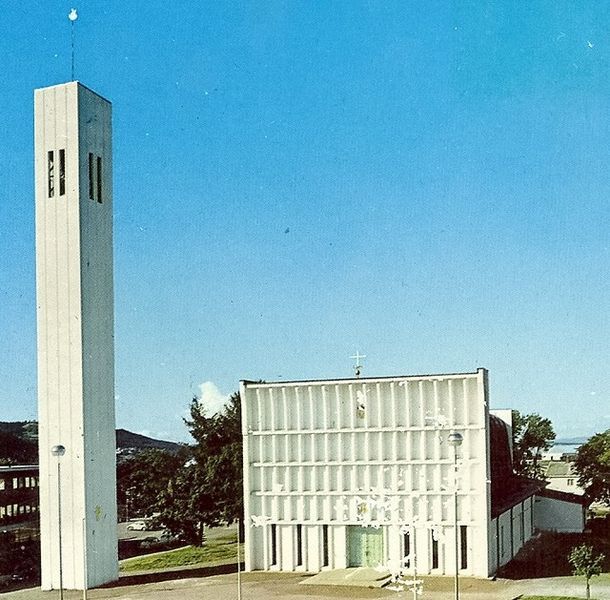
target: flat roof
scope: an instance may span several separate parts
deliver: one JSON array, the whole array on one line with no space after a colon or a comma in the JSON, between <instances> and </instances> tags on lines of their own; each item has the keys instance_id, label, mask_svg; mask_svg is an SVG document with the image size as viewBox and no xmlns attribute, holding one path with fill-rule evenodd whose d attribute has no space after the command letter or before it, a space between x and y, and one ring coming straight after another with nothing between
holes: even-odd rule
<instances>
[{"instance_id":1,"label":"flat roof","mask_svg":"<svg viewBox=\"0 0 610 600\"><path fill-rule=\"evenodd\" d=\"M536 495L547 498L580 505L587 506L589 503L586 497L574 493L557 490L546 487L539 491Z\"/></svg>"},{"instance_id":2,"label":"flat roof","mask_svg":"<svg viewBox=\"0 0 610 600\"><path fill-rule=\"evenodd\" d=\"M0 474L16 472L30 471L39 469L39 465L0 465Z\"/></svg>"},{"instance_id":3,"label":"flat roof","mask_svg":"<svg viewBox=\"0 0 610 600\"><path fill-rule=\"evenodd\" d=\"M65 87L74 84L79 88L81 88L94 95L98 97L102 100L109 104L112 104L111 101L81 82L77 80L73 80L66 82L47 86L40 88L35 88L35 92L37 92L54 88Z\"/></svg>"},{"instance_id":4,"label":"flat roof","mask_svg":"<svg viewBox=\"0 0 610 600\"><path fill-rule=\"evenodd\" d=\"M481 371L486 371L486 368L478 368L476 372L453 373L426 374L418 375L401 375L374 377L353 377L326 379L294 380L268 382L260 380L249 380L245 379L240 382L246 386L257 386L264 387L287 386L310 385L353 383L366 383L388 381L421 380L435 380L455 378L474 377L478 375Z\"/></svg>"}]
</instances>

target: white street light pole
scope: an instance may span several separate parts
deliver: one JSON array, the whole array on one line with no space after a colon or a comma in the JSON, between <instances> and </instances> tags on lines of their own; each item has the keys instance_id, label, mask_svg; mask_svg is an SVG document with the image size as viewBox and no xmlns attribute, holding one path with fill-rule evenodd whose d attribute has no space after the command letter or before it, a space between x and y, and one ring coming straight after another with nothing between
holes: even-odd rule
<instances>
[{"instance_id":1,"label":"white street light pole","mask_svg":"<svg viewBox=\"0 0 610 600\"><path fill-rule=\"evenodd\" d=\"M62 518L61 495L61 458L65 453L65 447L62 445L56 445L51 448L51 454L57 458L57 489L58 511L58 524L59 560L59 578L60 600L63 600L63 575L62 552Z\"/></svg>"},{"instance_id":2,"label":"white street light pole","mask_svg":"<svg viewBox=\"0 0 610 600\"><path fill-rule=\"evenodd\" d=\"M88 558L87 551L86 523L86 518L83 518L82 523L83 550L83 600L87 600L88 594L88 571L87 562Z\"/></svg>"},{"instance_id":3,"label":"white street light pole","mask_svg":"<svg viewBox=\"0 0 610 600\"><path fill-rule=\"evenodd\" d=\"M413 577L412 588L413 599L417 600L418 593L417 570L417 558L416 551L417 547L416 542L416 528L414 522L412 526L413 538L413 547L410 551L412 558L411 562L412 566Z\"/></svg>"},{"instance_id":4,"label":"white street light pole","mask_svg":"<svg viewBox=\"0 0 610 600\"><path fill-rule=\"evenodd\" d=\"M458 488L457 465L457 457L458 447L463 443L463 436L457 432L451 432L447 439L449 445L453 447L454 457L454 521L455 555L455 569L454 592L454 596L455 600L459 600L459 540L458 517Z\"/></svg>"},{"instance_id":5,"label":"white street light pole","mask_svg":"<svg viewBox=\"0 0 610 600\"><path fill-rule=\"evenodd\" d=\"M241 600L241 560L240 545L241 541L240 530L241 519L238 518L237 523L237 599Z\"/></svg>"}]
</instances>

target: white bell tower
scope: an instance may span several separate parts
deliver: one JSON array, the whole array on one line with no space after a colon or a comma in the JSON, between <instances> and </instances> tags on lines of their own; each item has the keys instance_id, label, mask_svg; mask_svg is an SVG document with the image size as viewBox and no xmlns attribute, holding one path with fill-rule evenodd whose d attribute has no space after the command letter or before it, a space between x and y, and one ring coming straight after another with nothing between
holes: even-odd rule
<instances>
[{"instance_id":1,"label":"white bell tower","mask_svg":"<svg viewBox=\"0 0 610 600\"><path fill-rule=\"evenodd\" d=\"M112 199L112 154L111 103L77 82L35 90L35 168L38 364L41 553L42 589L81 589L118 579L115 449Z\"/></svg>"}]
</instances>

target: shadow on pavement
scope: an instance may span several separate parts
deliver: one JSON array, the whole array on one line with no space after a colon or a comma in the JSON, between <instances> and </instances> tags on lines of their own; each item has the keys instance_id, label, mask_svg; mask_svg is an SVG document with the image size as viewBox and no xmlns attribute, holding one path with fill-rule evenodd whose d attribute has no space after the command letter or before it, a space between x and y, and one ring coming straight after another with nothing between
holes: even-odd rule
<instances>
[{"instance_id":1,"label":"shadow on pavement","mask_svg":"<svg viewBox=\"0 0 610 600\"><path fill-rule=\"evenodd\" d=\"M541 532L527 542L512 560L498 570L497 577L511 580L530 579L536 579L571 576L573 570L568 560L568 556L572 548L584 543L592 545L596 552L603 552L606 557L604 572L610 571L610 540L590 533L569 533Z\"/></svg>"},{"instance_id":2,"label":"shadow on pavement","mask_svg":"<svg viewBox=\"0 0 610 600\"><path fill-rule=\"evenodd\" d=\"M142 572L131 574L121 574L119 580L99 587L103 588L111 588L145 584L180 579L209 577L211 576L228 574L237 572L237 567L235 563L230 563L212 566L190 566L160 571L146 572ZM245 567L242 563L242 569Z\"/></svg>"}]
</instances>

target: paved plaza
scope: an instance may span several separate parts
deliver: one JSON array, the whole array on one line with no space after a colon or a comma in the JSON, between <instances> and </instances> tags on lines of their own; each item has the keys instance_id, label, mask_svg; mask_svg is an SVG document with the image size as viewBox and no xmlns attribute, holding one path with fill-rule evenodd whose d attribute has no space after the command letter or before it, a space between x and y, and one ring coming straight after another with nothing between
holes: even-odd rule
<instances>
[{"instance_id":1,"label":"paved plaza","mask_svg":"<svg viewBox=\"0 0 610 600\"><path fill-rule=\"evenodd\" d=\"M191 568L161 573L123 576L118 583L108 587L89 591L87 597L91 600L199 600L209 598L215 600L236 600L238 596L236 572L222 573L223 568L214 569ZM329 585L300 585L309 575L292 573L258 573L242 573L241 599L246 600L287 600L301 597L317 599L332 598L370 599L411 598L411 593L397 593L383 588L353 587ZM504 580L494 581L465 578L461 580L461 600L514 600L525 594L540 594L584 597L584 581L570 578L553 578L513 581ZM436 600L453 600L453 578L435 578L425 577L424 582L424 594L418 598ZM43 592L38 589L26 589L18 591L0 594L1 600L51 600L59 597L58 591ZM592 598L599 600L610 600L610 581L597 579L592 582ZM83 591L65 591L64 600L82 600Z\"/></svg>"}]
</instances>

